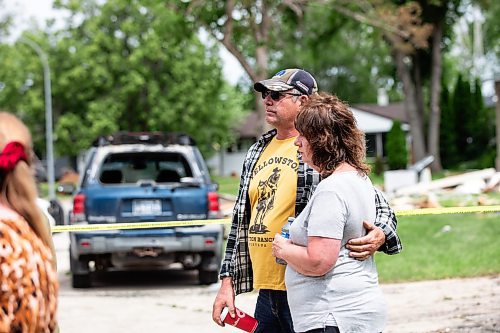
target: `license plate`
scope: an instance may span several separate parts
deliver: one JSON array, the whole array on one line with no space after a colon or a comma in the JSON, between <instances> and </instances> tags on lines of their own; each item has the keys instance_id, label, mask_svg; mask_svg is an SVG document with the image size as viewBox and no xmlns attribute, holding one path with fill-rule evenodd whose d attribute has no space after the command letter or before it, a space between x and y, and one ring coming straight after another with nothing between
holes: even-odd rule
<instances>
[{"instance_id":1,"label":"license plate","mask_svg":"<svg viewBox=\"0 0 500 333\"><path fill-rule=\"evenodd\" d=\"M136 216L153 215L161 215L162 211L161 202L160 200L133 200L132 203L132 214Z\"/></svg>"},{"instance_id":2,"label":"license plate","mask_svg":"<svg viewBox=\"0 0 500 333\"><path fill-rule=\"evenodd\" d=\"M156 257L162 253L162 248L154 247L135 247L137 248L133 248L133 252L136 256L141 257Z\"/></svg>"}]
</instances>

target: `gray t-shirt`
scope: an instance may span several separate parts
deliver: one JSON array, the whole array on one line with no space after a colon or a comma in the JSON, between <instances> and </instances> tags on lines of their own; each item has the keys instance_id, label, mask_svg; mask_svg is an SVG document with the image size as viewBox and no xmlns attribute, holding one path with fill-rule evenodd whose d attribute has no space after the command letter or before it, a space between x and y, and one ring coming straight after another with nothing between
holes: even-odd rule
<instances>
[{"instance_id":1,"label":"gray t-shirt","mask_svg":"<svg viewBox=\"0 0 500 333\"><path fill-rule=\"evenodd\" d=\"M293 223L290 229L291 240L296 245L307 246L309 236L316 236L341 239L341 248L334 268L323 276L313 277L302 275L288 265L285 278L289 303L295 331L300 332L332 325L338 326L341 332L382 332L385 324L386 310L385 300L378 285L378 275L373 256L362 262L349 257L345 244L350 239L360 237L366 234L362 220L374 222L376 213L374 188L368 177L360 176L355 170L333 174L321 181L306 207Z\"/></svg>"}]
</instances>

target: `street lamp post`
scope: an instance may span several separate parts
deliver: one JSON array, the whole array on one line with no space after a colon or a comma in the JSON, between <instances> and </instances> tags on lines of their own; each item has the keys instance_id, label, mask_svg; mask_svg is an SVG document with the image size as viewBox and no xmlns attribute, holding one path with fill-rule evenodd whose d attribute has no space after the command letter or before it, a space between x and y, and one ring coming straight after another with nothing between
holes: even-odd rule
<instances>
[{"instance_id":1,"label":"street lamp post","mask_svg":"<svg viewBox=\"0 0 500 333\"><path fill-rule=\"evenodd\" d=\"M47 56L37 43L25 37L21 37L19 41L31 47L36 52L40 59L43 67L44 81L45 110L46 130L46 143L47 165L48 194L49 200L55 200L55 177L54 166L53 143L53 129L51 91L50 69Z\"/></svg>"}]
</instances>

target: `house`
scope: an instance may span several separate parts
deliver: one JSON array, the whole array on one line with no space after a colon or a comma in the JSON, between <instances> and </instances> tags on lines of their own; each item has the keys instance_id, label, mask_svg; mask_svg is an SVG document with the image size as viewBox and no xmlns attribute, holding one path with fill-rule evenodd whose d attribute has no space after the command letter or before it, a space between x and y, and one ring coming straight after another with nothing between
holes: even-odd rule
<instances>
[{"instance_id":1,"label":"house","mask_svg":"<svg viewBox=\"0 0 500 333\"><path fill-rule=\"evenodd\" d=\"M357 121L359 127L364 131L366 136L367 156L369 158L382 157L386 156L384 149L386 134L392 127L393 121L398 119L402 124L402 128L405 132L409 132L409 124L403 102L399 103L393 103L385 105L375 104L357 104L350 107Z\"/></svg>"},{"instance_id":2,"label":"house","mask_svg":"<svg viewBox=\"0 0 500 333\"><path fill-rule=\"evenodd\" d=\"M377 104L357 104L350 107L357 121L358 125L366 134L367 158L384 157L384 146L386 134L391 128L394 120L401 121L403 130L409 132L409 127L407 118L403 103L392 103L390 104L381 103ZM223 149L210 159L207 162L213 174L223 176L240 175L246 152L257 139L260 135L257 130L257 113L251 112L242 122L240 126L235 129L237 136L236 143Z\"/></svg>"}]
</instances>

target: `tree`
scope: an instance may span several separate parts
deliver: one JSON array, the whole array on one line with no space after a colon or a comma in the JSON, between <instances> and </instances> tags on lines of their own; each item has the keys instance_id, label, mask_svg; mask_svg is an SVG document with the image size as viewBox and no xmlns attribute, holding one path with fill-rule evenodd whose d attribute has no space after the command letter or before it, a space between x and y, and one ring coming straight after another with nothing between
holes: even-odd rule
<instances>
[{"instance_id":1,"label":"tree","mask_svg":"<svg viewBox=\"0 0 500 333\"><path fill-rule=\"evenodd\" d=\"M443 168L449 169L456 166L459 159L457 143L457 138L455 114L454 110L451 105L451 100L450 93L447 87L445 85L441 92L441 96L440 101L441 105L440 138L440 157Z\"/></svg>"},{"instance_id":2,"label":"tree","mask_svg":"<svg viewBox=\"0 0 500 333\"><path fill-rule=\"evenodd\" d=\"M432 166L436 171L441 168L439 158L439 125L440 115L439 104L442 64L442 53L446 46L445 40L451 32L450 26L458 14L459 0L411 1L363 1L351 2L340 0L326 1L333 9L361 23L370 25L379 29L383 32L383 38L390 45L398 79L403 87L405 108L410 122L413 147L413 159L418 160L430 153L436 158ZM427 102L425 98L426 90L430 96ZM429 115L427 109L431 110Z\"/></svg>"},{"instance_id":3,"label":"tree","mask_svg":"<svg viewBox=\"0 0 500 333\"><path fill-rule=\"evenodd\" d=\"M252 82L269 78L269 68L275 68L274 64L280 59L281 51L285 44L281 38L286 20L294 20L303 16L304 4L302 0L276 1L268 1L221 0L207 1L196 0L189 2L166 0L167 5L177 8L177 11L185 15L196 26L208 32L213 38L221 43L239 62ZM265 121L265 113L264 106L257 95L255 106L259 119L259 132L265 131L268 127Z\"/></svg>"},{"instance_id":4,"label":"tree","mask_svg":"<svg viewBox=\"0 0 500 333\"><path fill-rule=\"evenodd\" d=\"M471 116L472 114L471 110L474 108L472 98L470 86L468 79L464 79L461 73L457 78L453 95L452 106L455 117L455 123L456 141L455 146L458 152L459 152L458 161L463 161L468 160L469 156L470 148L469 146L472 141L471 133L470 133L467 122L473 120Z\"/></svg>"},{"instance_id":5,"label":"tree","mask_svg":"<svg viewBox=\"0 0 500 333\"><path fill-rule=\"evenodd\" d=\"M12 23L12 18L13 20L12 14L5 10L6 6L4 3L4 0L0 0L0 8L4 9L0 14L0 40L9 34L8 33L10 27Z\"/></svg>"},{"instance_id":6,"label":"tree","mask_svg":"<svg viewBox=\"0 0 500 333\"><path fill-rule=\"evenodd\" d=\"M406 145L406 136L404 131L402 130L400 121L394 121L392 126L390 130L387 134L387 137L385 147L387 154L387 163L390 170L398 169L402 169L406 168L408 161L408 153Z\"/></svg>"},{"instance_id":7,"label":"tree","mask_svg":"<svg viewBox=\"0 0 500 333\"><path fill-rule=\"evenodd\" d=\"M439 147L439 132L441 115L440 108L440 102L442 75L442 53L445 46L443 40L449 32L449 28L456 15L459 1L428 1L408 2L398 8L398 22L409 37L409 44L401 35L393 34L385 34L393 47L393 55L397 68L398 76L403 84L403 89L405 93L405 104L410 121L414 152L414 159L419 160L429 153L436 158L431 166L433 170L441 170ZM426 118L426 112L423 88L425 85L424 80L430 74L429 91L429 116Z\"/></svg>"},{"instance_id":8,"label":"tree","mask_svg":"<svg viewBox=\"0 0 500 333\"><path fill-rule=\"evenodd\" d=\"M464 79L462 75L459 75L456 81L452 98L449 103L444 104L446 98L443 94L443 119L441 131L443 141L442 145L443 166L447 168L459 166L473 168L482 168L491 166L493 164L494 146L494 138L495 134L493 118L493 110L485 108L481 91L480 81L476 79L474 83L474 89L472 89L468 78Z\"/></svg>"},{"instance_id":9,"label":"tree","mask_svg":"<svg viewBox=\"0 0 500 333\"><path fill-rule=\"evenodd\" d=\"M498 23L498 18L500 15L500 2L492 0L482 0L478 1L482 8L485 16L484 32L485 50L486 54L492 53L496 68L498 71L500 64L499 65L500 54L500 26Z\"/></svg>"},{"instance_id":10,"label":"tree","mask_svg":"<svg viewBox=\"0 0 500 333\"><path fill-rule=\"evenodd\" d=\"M184 131L194 136L202 145L202 151L207 152L206 146L211 140L221 143L230 137L230 127L234 121L235 111L239 112L233 94L228 99L231 89L225 86L215 49L208 49L200 43L197 36L185 22L184 18L157 1L131 1L115 0L107 2L99 8L100 15L91 15L72 32L73 38L64 38L60 48L76 50L72 55L73 61L62 76L66 84L61 85L61 89L67 92L75 77L83 73L83 80L92 87L94 98L82 97L88 107L83 120L94 124L94 134L122 129L139 131L147 129L154 130ZM74 12L87 12L85 8L81 7ZM82 53L86 63L79 61ZM72 45L74 38L78 41L77 45ZM87 72L85 65L93 70ZM69 103L72 96L66 96Z\"/></svg>"},{"instance_id":11,"label":"tree","mask_svg":"<svg viewBox=\"0 0 500 333\"><path fill-rule=\"evenodd\" d=\"M42 65L38 56L32 49L24 44L20 43L18 45L0 44L0 54L2 54L2 61L0 64L0 104L3 110L15 113L23 120L31 130L36 154L40 156L45 152L45 108ZM33 36L29 36L34 40L44 49L48 49L46 40Z\"/></svg>"},{"instance_id":12,"label":"tree","mask_svg":"<svg viewBox=\"0 0 500 333\"><path fill-rule=\"evenodd\" d=\"M300 22L288 22L288 29L283 29L282 40L286 41L286 46L281 49L282 58L280 62L281 67L301 66L312 71L317 81L320 90L332 92L350 103L362 103L377 102L377 89L382 88L387 90L393 100L402 98L394 81L394 68L390 55L390 47L385 43L381 43L382 35L380 31L367 24L361 24L332 9L328 3L314 2L308 3L304 10L304 14Z\"/></svg>"},{"instance_id":13,"label":"tree","mask_svg":"<svg viewBox=\"0 0 500 333\"><path fill-rule=\"evenodd\" d=\"M490 112L492 111L485 108L483 98L481 86L481 82L476 78L473 86L471 100L471 109L469 113L470 117L467 122L467 131L471 140L470 148L468 152L468 158L471 160L477 159L482 156L485 152L491 146L490 142L495 135L494 122L494 115Z\"/></svg>"},{"instance_id":14,"label":"tree","mask_svg":"<svg viewBox=\"0 0 500 333\"><path fill-rule=\"evenodd\" d=\"M464 147L461 161L465 162L473 167L486 167L484 166L474 165L476 161L481 159L484 155L488 155L493 145L492 141L495 135L494 122L493 123L494 116L491 109L484 108L484 105L480 81L475 78L473 89L468 79L466 82L462 82L463 86L461 90L456 93L457 100L455 103L465 102L465 106L461 105L455 112L463 112L463 124L457 123L457 128L463 131L465 140L459 143ZM458 94L463 94L464 97L460 98ZM492 164L486 165L491 166Z\"/></svg>"},{"instance_id":15,"label":"tree","mask_svg":"<svg viewBox=\"0 0 500 333\"><path fill-rule=\"evenodd\" d=\"M204 46L184 18L165 5L156 1L142 1L110 0L104 3L88 0L79 2L71 1L57 1L56 6L68 9L71 13L67 27L58 31L52 38L39 33L35 36L49 54L53 81L53 102L56 136L56 149L61 153L75 156L80 150L88 147L95 137L120 130L135 131L147 131L154 130L186 132L194 137L205 155L211 151L212 144L222 144L232 139L232 125L242 114L242 94L228 85L223 79L216 48ZM37 109L44 96L30 88L24 93L36 96L35 100L20 99L18 85L30 74L23 66L28 60L20 43L11 48L11 62L17 63L11 76L20 75L15 84L10 80L8 93L0 95L0 101L10 106L13 111L22 112L21 105L30 104L26 109ZM39 77L35 75L33 87L39 88ZM0 64L0 71L10 71L4 65Z\"/></svg>"}]
</instances>

